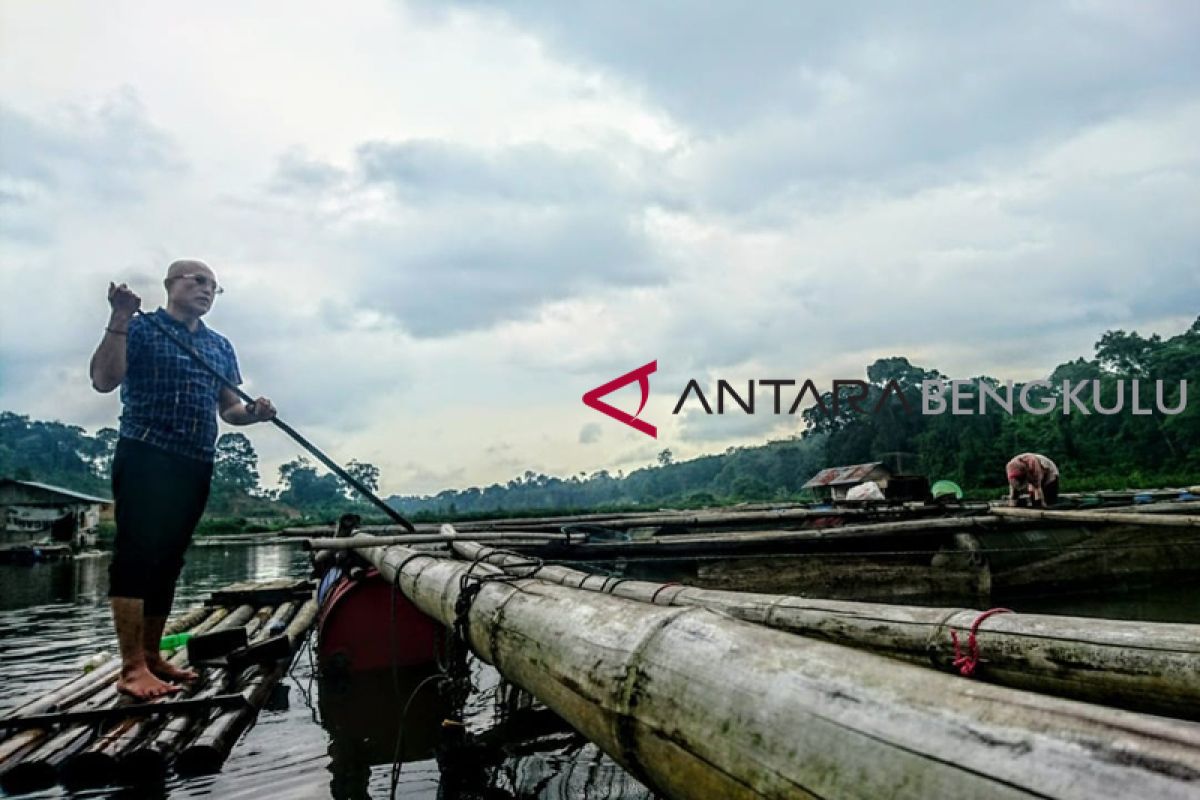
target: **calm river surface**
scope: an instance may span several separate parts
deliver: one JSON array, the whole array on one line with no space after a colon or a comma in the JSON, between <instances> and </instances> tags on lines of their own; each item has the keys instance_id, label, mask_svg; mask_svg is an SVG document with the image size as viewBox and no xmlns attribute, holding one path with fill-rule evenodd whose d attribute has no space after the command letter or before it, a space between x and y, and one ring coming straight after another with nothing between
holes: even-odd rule
<instances>
[{"instance_id":1,"label":"calm river surface","mask_svg":"<svg viewBox=\"0 0 1200 800\"><path fill-rule=\"evenodd\" d=\"M220 775L195 779L171 778L156 794L175 797L261 798L388 797L391 783L391 766L397 746L397 726L411 687L398 698L390 674L339 686L322 686L315 680L307 651L302 651L293 668L287 708L264 711L233 752ZM554 725L538 739L543 744L471 752L433 757L434 746L445 743L447 734L441 723L448 713L429 692L410 709L401 743L406 761L399 777L397 796L408 798L650 798L649 792L591 746ZM76 674L81 661L100 650L116 651L106 599L108 557L102 554L67 562L26 567L0 566L0 714ZM306 576L308 557L297 545L262 546L192 547L176 599L176 612L201 604L211 591L237 581ZM1106 598L1027 602L1014 610L1200 623L1200 592L1186 585ZM483 690L468 700L469 721L476 730L489 722L496 674L476 664L475 685ZM76 793L83 797L112 796L142 797L146 793L108 789ZM66 791L56 788L23 797L62 797ZM401 677L409 688L425 676L408 674ZM508 739L529 742L530 730Z\"/></svg>"}]
</instances>

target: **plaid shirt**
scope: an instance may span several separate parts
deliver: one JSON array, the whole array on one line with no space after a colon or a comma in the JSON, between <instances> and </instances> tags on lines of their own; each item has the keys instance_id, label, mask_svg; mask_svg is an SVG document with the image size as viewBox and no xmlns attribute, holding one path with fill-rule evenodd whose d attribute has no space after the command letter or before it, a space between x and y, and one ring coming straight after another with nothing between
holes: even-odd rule
<instances>
[{"instance_id":1,"label":"plaid shirt","mask_svg":"<svg viewBox=\"0 0 1200 800\"><path fill-rule=\"evenodd\" d=\"M129 323L126 354L127 370L120 391L124 408L120 420L120 437L139 440L173 453L204 461L213 461L218 428L216 415L222 384L198 365L191 356L164 335L154 324L136 315ZM242 383L235 353L229 341L200 322L194 334L160 307L153 316L200 354L212 367L236 384Z\"/></svg>"}]
</instances>

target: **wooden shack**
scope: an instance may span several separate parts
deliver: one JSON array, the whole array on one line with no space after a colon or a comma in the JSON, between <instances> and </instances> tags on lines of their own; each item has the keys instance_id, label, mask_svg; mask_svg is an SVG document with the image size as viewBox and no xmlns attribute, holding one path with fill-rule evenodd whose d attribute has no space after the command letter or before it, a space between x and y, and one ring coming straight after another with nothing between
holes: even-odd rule
<instances>
[{"instance_id":1,"label":"wooden shack","mask_svg":"<svg viewBox=\"0 0 1200 800\"><path fill-rule=\"evenodd\" d=\"M113 503L112 499L85 494L58 486L9 478L0 478L0 547L46 542L65 544L77 549L94 544L96 532L102 513L111 510Z\"/></svg>"},{"instance_id":2,"label":"wooden shack","mask_svg":"<svg viewBox=\"0 0 1200 800\"><path fill-rule=\"evenodd\" d=\"M844 500L849 489L872 480L886 493L889 480L892 476L891 470L882 462L872 462L860 464L834 467L821 470L802 486L803 489L810 489L823 500Z\"/></svg>"}]
</instances>

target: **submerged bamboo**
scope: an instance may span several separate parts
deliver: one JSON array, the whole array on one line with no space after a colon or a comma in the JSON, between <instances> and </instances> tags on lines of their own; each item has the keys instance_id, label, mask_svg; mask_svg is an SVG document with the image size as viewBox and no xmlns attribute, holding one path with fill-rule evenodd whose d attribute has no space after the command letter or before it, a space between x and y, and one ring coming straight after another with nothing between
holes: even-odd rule
<instances>
[{"instance_id":1,"label":"submerged bamboo","mask_svg":"<svg viewBox=\"0 0 1200 800\"><path fill-rule=\"evenodd\" d=\"M1110 511L1062 511L1021 508L993 507L989 513L1001 517L1020 519L1129 525L1133 524L1149 526L1178 527L1200 527L1200 515L1151 514L1128 512L1117 515Z\"/></svg>"},{"instance_id":2,"label":"submerged bamboo","mask_svg":"<svg viewBox=\"0 0 1200 800\"><path fill-rule=\"evenodd\" d=\"M286 672L287 664L259 665L248 670L242 683L241 690L248 703L247 707L219 715L196 735L195 739L181 751L175 763L175 769L182 775L210 774L219 770L229 754L238 737L255 719L275 686ZM315 599L311 599L300 608L285 631L294 655L298 643L314 623L319 607Z\"/></svg>"},{"instance_id":3,"label":"submerged bamboo","mask_svg":"<svg viewBox=\"0 0 1200 800\"><path fill-rule=\"evenodd\" d=\"M1074 797L1119 796L1192 797L1200 780L1200 725L1102 708L949 676L883 657L725 617L702 608L663 608L531 579L500 581L488 578L502 572L488 565L465 565L397 546L362 552L425 613L450 626L464 586L483 580L463 619L471 648L512 682L533 694L651 787L673 798L814 797Z\"/></svg>"},{"instance_id":4,"label":"submerged bamboo","mask_svg":"<svg viewBox=\"0 0 1200 800\"><path fill-rule=\"evenodd\" d=\"M983 619L976 628L982 655L973 677L1002 685L1200 721L1200 625L1006 613ZM965 662L954 664L959 654L969 656L970 631L984 612L974 609L891 605L716 590L600 576L560 566L531 564L528 558L463 541L453 547L464 559L496 565L515 576L533 576L554 583L666 606L699 606L747 621L958 673Z\"/></svg>"}]
</instances>

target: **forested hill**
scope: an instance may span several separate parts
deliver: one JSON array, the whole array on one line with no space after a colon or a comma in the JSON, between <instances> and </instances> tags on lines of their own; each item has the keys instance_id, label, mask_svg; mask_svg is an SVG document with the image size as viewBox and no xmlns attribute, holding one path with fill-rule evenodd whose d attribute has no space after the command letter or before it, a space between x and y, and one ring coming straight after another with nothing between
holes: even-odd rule
<instances>
[{"instance_id":1,"label":"forested hill","mask_svg":"<svg viewBox=\"0 0 1200 800\"><path fill-rule=\"evenodd\" d=\"M658 464L623 475L604 472L564 479L528 472L504 485L445 491L433 497L393 497L389 501L406 513L486 514L496 510L540 509L582 509L611 506L685 504L796 499L804 482L823 467L880 460L937 479L952 479L968 490L1005 489L1004 465L1014 455L1031 450L1049 455L1063 468L1065 489L1085 489L1200 484L1200 321L1198 317L1187 331L1167 338L1109 330L1098 339L1092 356L1061 364L1046 375L1051 387L1032 386L1027 396L1035 411L1053 403L1059 410L1052 413L1028 413L1017 404L1013 414L991 412L981 415L921 415L920 383L951 377L898 356L878 360L865 369L869 395L860 406L873 410L892 381L902 390L909 409L893 394L874 415L854 412L842 401L837 414L825 414L815 404L803 412L803 430L793 438L675 463L668 449L660 454ZM1117 384L1124 382L1126 411L1115 415L1063 413L1062 382L1098 381L1104 407L1114 407ZM1182 414L1133 415L1130 393L1132 379L1139 379L1141 407L1155 409L1153 379L1165 381L1164 407L1174 409L1180 405L1181 380L1194 392ZM976 375L968 380L1000 386L994 378ZM834 408L828 391L821 397L824 408Z\"/></svg>"},{"instance_id":2,"label":"forested hill","mask_svg":"<svg viewBox=\"0 0 1200 800\"><path fill-rule=\"evenodd\" d=\"M903 470L954 480L968 490L1003 489L1005 462L1014 454L1031 450L1051 455L1063 469L1065 490L1200 483L1200 397L1188 397L1184 412L1176 414L1031 413L1018 406L1012 413L921 415L920 382L950 378L898 356L878 360L865 369L869 394L862 407L880 409L874 414L851 411L843 401L836 414L824 413L815 405L803 411L801 428L793 438L678 462L664 449L655 464L626 474L604 471L561 478L528 471L504 484L445 491L433 496L392 496L388 501L408 515L469 515L528 510L580 510L607 507L692 505L799 498L801 484L824 466L903 458ZM1032 387L1028 395L1032 405L1062 403L1062 383L1098 382L1105 405L1112 406L1119 383L1128 391L1133 378L1141 382L1143 408L1155 408L1153 380L1165 381L1164 407L1179 407L1182 380L1194 394L1200 394L1200 317L1186 331L1169 337L1112 331L1102 334L1091 356L1059 365L1048 374L1049 387ZM226 433L219 439L211 515L255 516L284 511L327 517L352 508L370 513L335 477L300 457L280 468L280 489L267 491L261 486L256 452L241 433ZM117 433L109 427L90 435L80 427L0 411L0 476L34 480L107 496L108 474ZM373 490L380 485L380 470L368 463L350 462L348 470ZM893 394L880 404L890 385L901 389L906 403ZM826 392L821 403L831 410L833 398ZM988 375L970 379L997 385Z\"/></svg>"}]
</instances>

